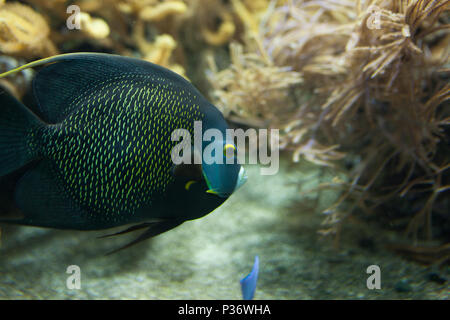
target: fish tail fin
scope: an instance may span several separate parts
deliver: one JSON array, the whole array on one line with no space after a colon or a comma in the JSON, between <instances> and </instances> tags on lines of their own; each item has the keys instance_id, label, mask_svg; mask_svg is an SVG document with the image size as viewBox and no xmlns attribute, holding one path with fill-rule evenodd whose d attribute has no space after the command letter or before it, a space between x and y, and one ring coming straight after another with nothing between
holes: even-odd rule
<instances>
[{"instance_id":1,"label":"fish tail fin","mask_svg":"<svg viewBox=\"0 0 450 320\"><path fill-rule=\"evenodd\" d=\"M20 168L32 160L36 156L32 151L30 147L30 135L34 128L44 125L42 121L13 96L7 92L0 89L0 177L8 174Z\"/></svg>"}]
</instances>

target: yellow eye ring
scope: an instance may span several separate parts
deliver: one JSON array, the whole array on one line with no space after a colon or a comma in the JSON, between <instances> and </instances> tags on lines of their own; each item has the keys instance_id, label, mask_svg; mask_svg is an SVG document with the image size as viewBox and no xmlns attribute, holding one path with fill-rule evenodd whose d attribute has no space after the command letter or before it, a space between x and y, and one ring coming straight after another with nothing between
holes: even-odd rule
<instances>
[{"instance_id":1,"label":"yellow eye ring","mask_svg":"<svg viewBox=\"0 0 450 320\"><path fill-rule=\"evenodd\" d=\"M224 147L223 151L225 156L227 157L235 154L236 150L236 147L234 145L230 144L226 144ZM229 150L231 149L233 153L229 153L228 149Z\"/></svg>"}]
</instances>

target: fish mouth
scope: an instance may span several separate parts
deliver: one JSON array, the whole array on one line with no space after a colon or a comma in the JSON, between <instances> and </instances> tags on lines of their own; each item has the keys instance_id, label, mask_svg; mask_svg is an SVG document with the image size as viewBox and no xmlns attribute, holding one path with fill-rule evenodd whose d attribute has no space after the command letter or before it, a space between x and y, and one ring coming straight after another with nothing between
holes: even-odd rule
<instances>
[{"instance_id":1,"label":"fish mouth","mask_svg":"<svg viewBox=\"0 0 450 320\"><path fill-rule=\"evenodd\" d=\"M223 198L228 198L231 194L232 193L224 192L219 192L213 189L210 189L205 192L216 195Z\"/></svg>"},{"instance_id":2,"label":"fish mouth","mask_svg":"<svg viewBox=\"0 0 450 320\"><path fill-rule=\"evenodd\" d=\"M241 166L240 171L239 171L236 185L234 191L238 190L243 185L245 184L248 178L248 176L243 166Z\"/></svg>"}]
</instances>

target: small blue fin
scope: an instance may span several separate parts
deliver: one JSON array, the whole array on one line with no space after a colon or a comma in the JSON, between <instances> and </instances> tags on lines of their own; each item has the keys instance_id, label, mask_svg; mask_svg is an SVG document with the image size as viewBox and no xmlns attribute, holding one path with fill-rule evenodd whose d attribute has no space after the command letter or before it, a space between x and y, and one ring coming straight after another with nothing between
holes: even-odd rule
<instances>
[{"instance_id":1,"label":"small blue fin","mask_svg":"<svg viewBox=\"0 0 450 320\"><path fill-rule=\"evenodd\" d=\"M240 280L241 288L244 301L245 300L251 300L253 299L256 288L258 278L259 266L259 257L255 255L255 259L254 264L252 270L247 276Z\"/></svg>"}]
</instances>

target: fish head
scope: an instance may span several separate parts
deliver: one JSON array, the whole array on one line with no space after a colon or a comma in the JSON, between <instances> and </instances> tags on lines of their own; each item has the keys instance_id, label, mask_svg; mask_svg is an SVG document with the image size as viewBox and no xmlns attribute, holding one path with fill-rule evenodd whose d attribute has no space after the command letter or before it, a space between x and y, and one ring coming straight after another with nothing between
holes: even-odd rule
<instances>
[{"instance_id":1,"label":"fish head","mask_svg":"<svg viewBox=\"0 0 450 320\"><path fill-rule=\"evenodd\" d=\"M218 140L211 142L210 146L212 151L212 157L208 157L204 152L202 163L202 172L209 189L207 192L218 195L219 197L228 198L232 193L240 188L247 181L247 175L243 166L238 162L237 149L233 142L224 140Z\"/></svg>"}]
</instances>

